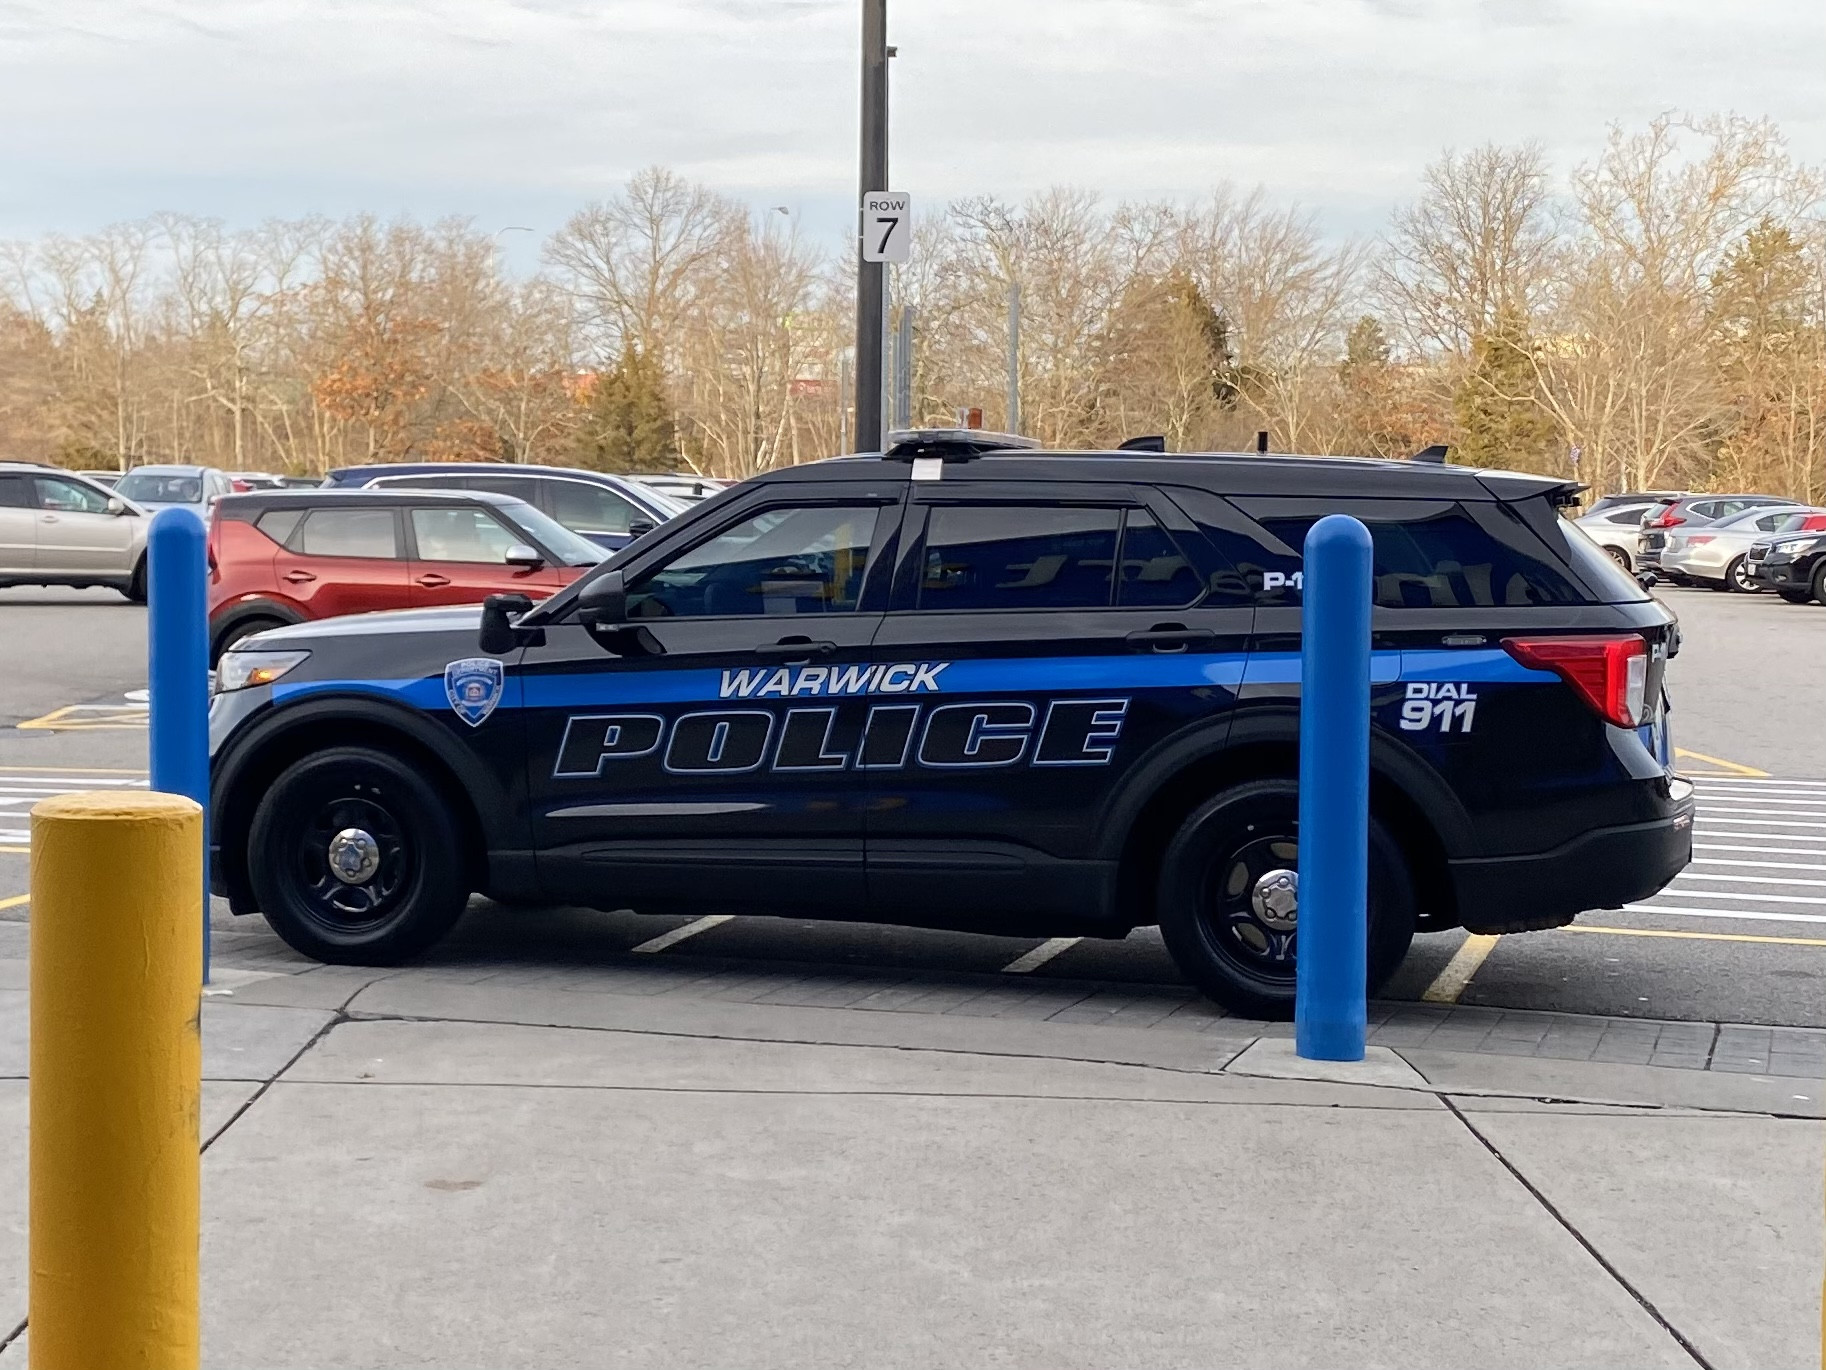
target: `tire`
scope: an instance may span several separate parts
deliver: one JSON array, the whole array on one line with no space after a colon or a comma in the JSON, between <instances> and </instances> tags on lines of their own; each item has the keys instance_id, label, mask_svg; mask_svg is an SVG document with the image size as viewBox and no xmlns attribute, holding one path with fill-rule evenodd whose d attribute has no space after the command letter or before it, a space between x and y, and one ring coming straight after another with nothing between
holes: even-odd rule
<instances>
[{"instance_id":1,"label":"tire","mask_svg":"<svg viewBox=\"0 0 1826 1370\"><path fill-rule=\"evenodd\" d=\"M145 604L147 599L146 558L143 554L136 564L126 587L121 591L127 600L136 604Z\"/></svg>"},{"instance_id":2,"label":"tire","mask_svg":"<svg viewBox=\"0 0 1826 1370\"><path fill-rule=\"evenodd\" d=\"M1741 593L1759 594L1762 587L1749 577L1746 557L1740 556L1730 563L1725 574L1725 582L1731 590Z\"/></svg>"},{"instance_id":3,"label":"tire","mask_svg":"<svg viewBox=\"0 0 1826 1370\"><path fill-rule=\"evenodd\" d=\"M461 832L445 798L399 757L379 750L346 746L316 753L293 764L276 779L258 805L250 828L247 853L250 882L261 911L278 936L299 953L331 964L394 965L414 957L442 938L462 913L470 892L461 857ZM364 881L335 875L328 860L332 837L353 829L366 834L374 845L372 871Z\"/></svg>"},{"instance_id":4,"label":"tire","mask_svg":"<svg viewBox=\"0 0 1826 1370\"><path fill-rule=\"evenodd\" d=\"M272 617L255 616L239 620L229 626L216 638L212 646L210 661L212 667L216 665L221 655L235 643L256 633L270 629L285 626L284 620Z\"/></svg>"},{"instance_id":5,"label":"tire","mask_svg":"<svg viewBox=\"0 0 1826 1370\"><path fill-rule=\"evenodd\" d=\"M1607 545L1604 549L1619 565L1626 573L1633 570L1630 554L1621 547Z\"/></svg>"},{"instance_id":6,"label":"tire","mask_svg":"<svg viewBox=\"0 0 1826 1370\"><path fill-rule=\"evenodd\" d=\"M1812 595L1807 591L1783 589L1777 592L1780 598L1789 604L1806 604L1812 599Z\"/></svg>"},{"instance_id":7,"label":"tire","mask_svg":"<svg viewBox=\"0 0 1826 1370\"><path fill-rule=\"evenodd\" d=\"M1817 603L1826 605L1826 560L1822 560L1814 571L1811 584L1812 588L1812 599Z\"/></svg>"},{"instance_id":8,"label":"tire","mask_svg":"<svg viewBox=\"0 0 1826 1370\"><path fill-rule=\"evenodd\" d=\"M1261 922L1251 888L1273 869L1297 870L1298 786L1292 779L1265 779L1238 785L1205 802L1186 819L1163 855L1158 887L1158 917L1163 938L1181 972L1201 991L1231 1013L1281 1021L1293 1017L1295 994L1295 933ZM1369 929L1367 990L1376 992L1401 964L1416 930L1416 903L1405 857L1388 831L1372 816L1369 826Z\"/></svg>"}]
</instances>

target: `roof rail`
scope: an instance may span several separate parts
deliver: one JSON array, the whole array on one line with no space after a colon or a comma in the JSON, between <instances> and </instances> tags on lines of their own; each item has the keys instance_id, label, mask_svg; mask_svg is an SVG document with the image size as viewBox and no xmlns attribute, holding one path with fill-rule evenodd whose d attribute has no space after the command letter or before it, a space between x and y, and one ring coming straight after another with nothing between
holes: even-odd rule
<instances>
[{"instance_id":1,"label":"roof rail","mask_svg":"<svg viewBox=\"0 0 1826 1370\"><path fill-rule=\"evenodd\" d=\"M887 459L908 461L922 457L935 457L944 460L969 460L989 452L1034 449L1041 446L1036 439L1018 435L973 429L954 428L891 431L881 456Z\"/></svg>"}]
</instances>

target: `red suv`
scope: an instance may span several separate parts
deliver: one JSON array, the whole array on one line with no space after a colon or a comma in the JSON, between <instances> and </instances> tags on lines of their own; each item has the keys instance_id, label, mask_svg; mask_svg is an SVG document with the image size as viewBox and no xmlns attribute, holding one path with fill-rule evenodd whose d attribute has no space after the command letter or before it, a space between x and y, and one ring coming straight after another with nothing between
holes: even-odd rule
<instances>
[{"instance_id":1,"label":"red suv","mask_svg":"<svg viewBox=\"0 0 1826 1370\"><path fill-rule=\"evenodd\" d=\"M489 493L315 489L262 491L223 497L215 507L208 540L211 662L234 641L272 627L351 613L473 603L496 591L521 591L539 599L570 583L606 554L603 548L559 524L523 500Z\"/></svg>"}]
</instances>

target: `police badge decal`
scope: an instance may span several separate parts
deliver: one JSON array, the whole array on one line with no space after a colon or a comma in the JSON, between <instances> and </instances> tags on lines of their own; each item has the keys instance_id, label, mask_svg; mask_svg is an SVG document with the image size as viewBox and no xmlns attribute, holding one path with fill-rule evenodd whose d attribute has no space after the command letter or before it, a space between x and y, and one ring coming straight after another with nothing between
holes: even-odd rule
<instances>
[{"instance_id":1,"label":"police badge decal","mask_svg":"<svg viewBox=\"0 0 1826 1370\"><path fill-rule=\"evenodd\" d=\"M479 726L494 710L504 691L504 667L500 661L492 658L469 658L448 663L444 672L444 682L447 699L456 715L471 727Z\"/></svg>"}]
</instances>

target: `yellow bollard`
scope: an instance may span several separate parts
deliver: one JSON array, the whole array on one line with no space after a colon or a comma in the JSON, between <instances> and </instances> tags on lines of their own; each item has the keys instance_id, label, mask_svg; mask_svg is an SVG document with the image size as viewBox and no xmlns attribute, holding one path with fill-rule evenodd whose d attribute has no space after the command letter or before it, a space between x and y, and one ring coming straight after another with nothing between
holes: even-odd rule
<instances>
[{"instance_id":1,"label":"yellow bollard","mask_svg":"<svg viewBox=\"0 0 1826 1370\"><path fill-rule=\"evenodd\" d=\"M170 794L66 795L38 802L31 814L29 1327L32 1370L195 1370L198 1364L200 989L202 942L202 811L194 801Z\"/></svg>"}]
</instances>

